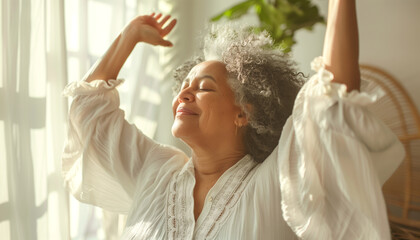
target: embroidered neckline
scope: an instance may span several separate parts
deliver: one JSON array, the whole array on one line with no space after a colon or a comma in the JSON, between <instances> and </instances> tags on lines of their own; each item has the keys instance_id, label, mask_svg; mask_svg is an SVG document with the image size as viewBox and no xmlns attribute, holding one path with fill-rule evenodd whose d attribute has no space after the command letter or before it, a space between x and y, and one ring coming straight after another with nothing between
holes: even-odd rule
<instances>
[{"instance_id":1,"label":"embroidered neckline","mask_svg":"<svg viewBox=\"0 0 420 240\"><path fill-rule=\"evenodd\" d=\"M192 193L195 183L194 172L194 168L191 158L179 172L174 174L169 187L169 191L167 200L167 227L169 239L189 239L193 238L202 239L211 238L215 236L235 205L239 199L255 171L253 171L258 164L248 155L247 155L226 171L219 179L209 192L201 214L195 223L193 212L194 202Z\"/></svg>"}]
</instances>

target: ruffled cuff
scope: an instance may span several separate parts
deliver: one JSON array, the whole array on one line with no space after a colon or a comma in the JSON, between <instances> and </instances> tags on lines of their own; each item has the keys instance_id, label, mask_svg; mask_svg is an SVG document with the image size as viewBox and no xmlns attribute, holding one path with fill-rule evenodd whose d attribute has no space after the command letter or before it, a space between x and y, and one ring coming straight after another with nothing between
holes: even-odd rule
<instances>
[{"instance_id":1,"label":"ruffled cuff","mask_svg":"<svg viewBox=\"0 0 420 240\"><path fill-rule=\"evenodd\" d=\"M307 90L305 91L307 96L328 96L332 102L333 101L342 100L347 102L365 106L373 103L385 95L384 91L379 88L376 88L369 92L359 92L358 90L354 90L350 92L347 92L347 87L345 84L337 83L332 82L334 77L332 73L325 69L325 65L322 56L321 56L314 59L311 63L311 69L318 73L312 76L309 83L311 86L306 88Z\"/></svg>"},{"instance_id":2,"label":"ruffled cuff","mask_svg":"<svg viewBox=\"0 0 420 240\"><path fill-rule=\"evenodd\" d=\"M122 79L112 79L107 81L101 80L95 80L90 82L82 81L77 81L69 83L64 89L62 94L66 97L74 97L80 95L94 95L102 93L111 90L115 88L124 82L124 80Z\"/></svg>"}]
</instances>

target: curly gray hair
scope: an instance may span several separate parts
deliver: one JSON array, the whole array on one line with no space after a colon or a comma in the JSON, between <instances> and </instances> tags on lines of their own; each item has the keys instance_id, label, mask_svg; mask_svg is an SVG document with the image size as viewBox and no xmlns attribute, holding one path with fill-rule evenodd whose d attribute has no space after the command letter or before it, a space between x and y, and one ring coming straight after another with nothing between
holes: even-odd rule
<instances>
[{"instance_id":1,"label":"curly gray hair","mask_svg":"<svg viewBox=\"0 0 420 240\"><path fill-rule=\"evenodd\" d=\"M177 81L174 91L178 92L182 82L195 65L205 60L217 60L225 63L228 74L228 82L235 95L236 103L246 113L249 124L245 126L244 142L246 149L256 162L263 162L271 153L277 145L284 125L287 119L291 115L295 98L303 83L303 74L297 72L293 61L280 50L272 48L272 40L266 32L257 34L246 28L226 25L213 26L204 40L204 57L199 57L186 62L175 70L174 77Z\"/></svg>"}]
</instances>

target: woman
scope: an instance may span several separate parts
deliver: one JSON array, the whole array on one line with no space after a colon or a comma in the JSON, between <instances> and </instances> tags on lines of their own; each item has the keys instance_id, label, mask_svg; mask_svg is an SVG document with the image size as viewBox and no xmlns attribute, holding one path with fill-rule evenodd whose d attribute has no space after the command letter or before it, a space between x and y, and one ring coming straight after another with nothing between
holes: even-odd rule
<instances>
[{"instance_id":1,"label":"woman","mask_svg":"<svg viewBox=\"0 0 420 240\"><path fill-rule=\"evenodd\" d=\"M142 42L154 45L173 46L170 42L163 39L175 26L176 20L153 14L136 18L123 31L83 81L69 84L64 93L75 97L70 112L69 135L63 158L63 168L70 191L80 200L115 212L128 213L127 224L121 239L390 239L385 207L380 186L393 172L403 155L401 145L391 132L362 106L374 101L374 96L357 92L360 86L358 62L358 38L354 0L331 0L323 57L315 60L312 67L318 72L300 89L302 82L290 61L278 51L267 48L271 41L265 34L258 35L241 30L217 29L209 34L204 51L204 59L187 63L176 71L176 78L182 83L173 102L174 119L172 133L191 147L193 156L189 159L182 151L154 142L125 121L123 111L119 109L118 93L115 89L122 81L116 79L119 71L136 44Z\"/></svg>"}]
</instances>

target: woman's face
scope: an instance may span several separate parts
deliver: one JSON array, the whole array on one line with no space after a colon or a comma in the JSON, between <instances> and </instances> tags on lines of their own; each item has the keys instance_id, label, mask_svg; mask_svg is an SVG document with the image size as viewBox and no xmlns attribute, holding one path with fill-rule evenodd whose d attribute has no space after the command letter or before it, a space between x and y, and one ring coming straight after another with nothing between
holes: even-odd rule
<instances>
[{"instance_id":1,"label":"woman's face","mask_svg":"<svg viewBox=\"0 0 420 240\"><path fill-rule=\"evenodd\" d=\"M227 71L224 64L218 61L206 61L197 65L192 69L183 83L180 91L173 101L173 105L174 122L172 128L172 134L176 137L180 138L188 144L198 140L213 140L217 141L229 136L229 134L235 135L235 119L241 112L239 107L234 104L234 95L230 87L227 82Z\"/></svg>"}]
</instances>

